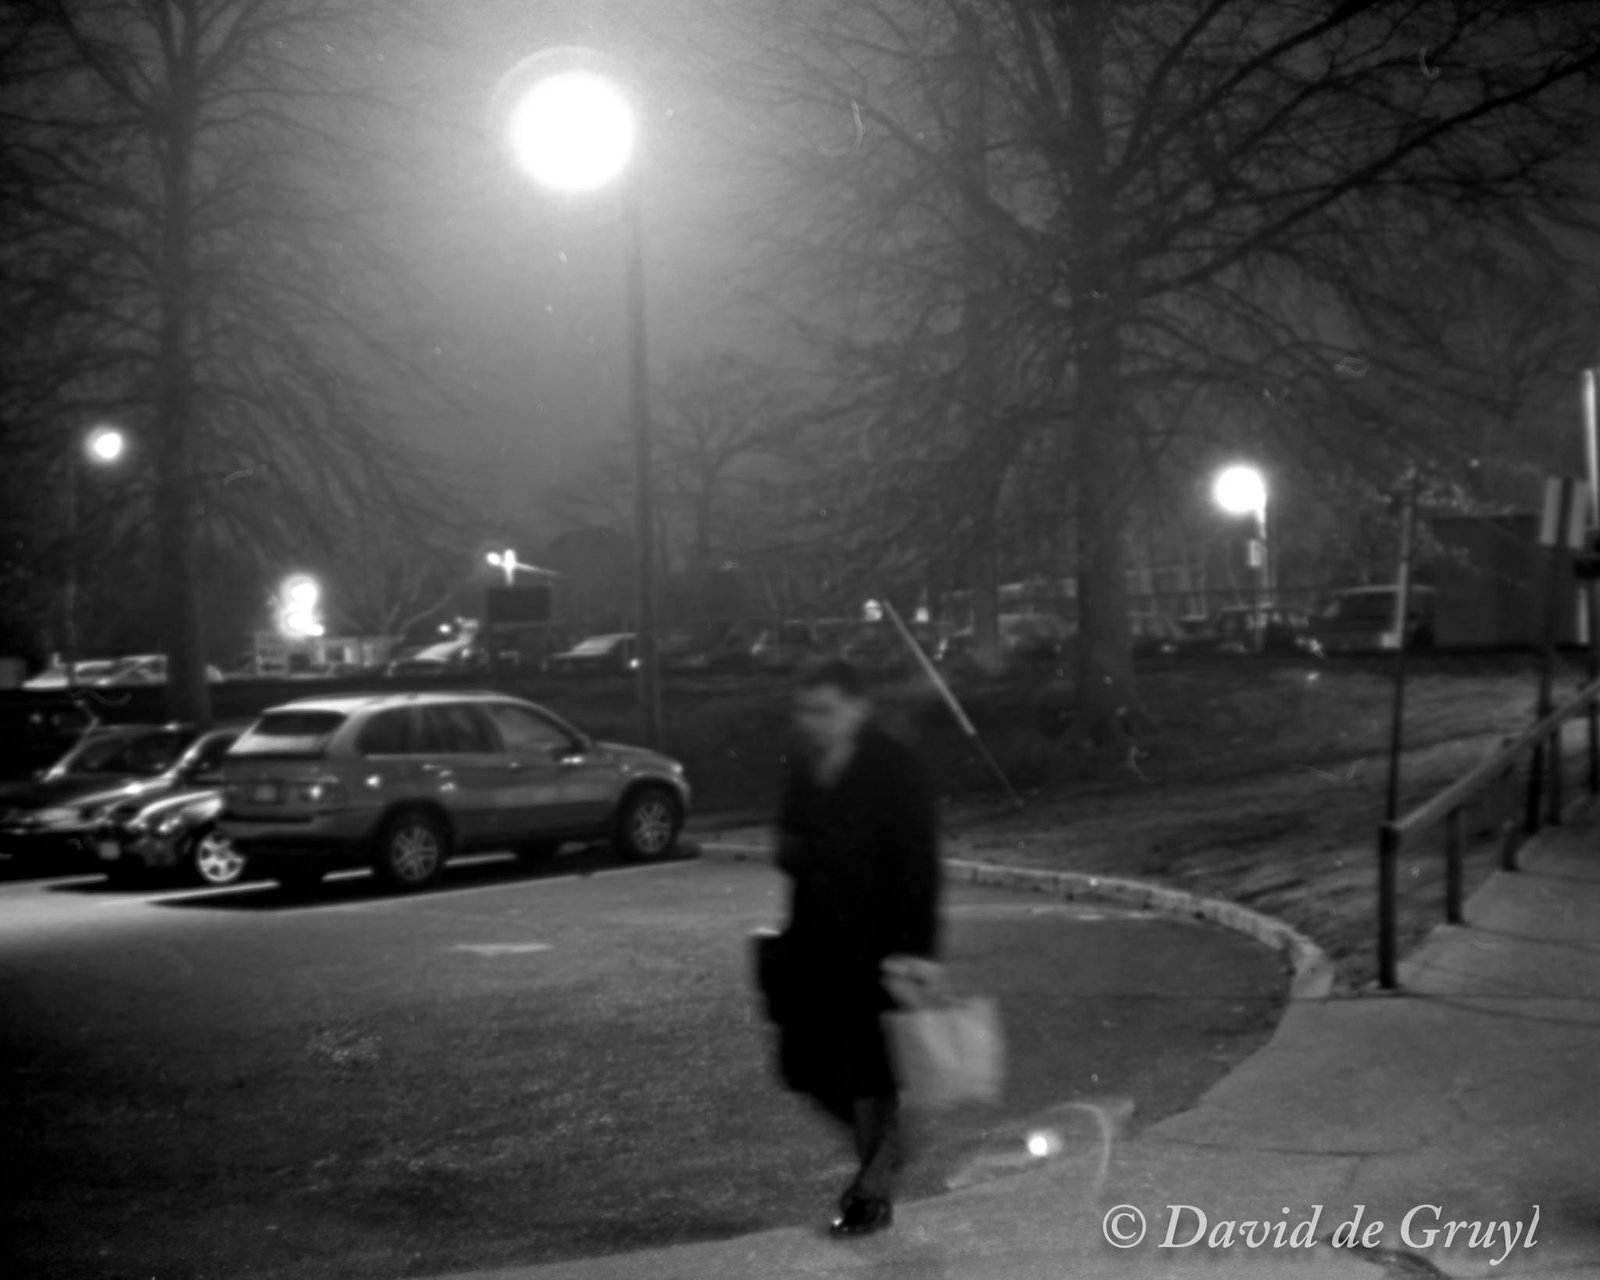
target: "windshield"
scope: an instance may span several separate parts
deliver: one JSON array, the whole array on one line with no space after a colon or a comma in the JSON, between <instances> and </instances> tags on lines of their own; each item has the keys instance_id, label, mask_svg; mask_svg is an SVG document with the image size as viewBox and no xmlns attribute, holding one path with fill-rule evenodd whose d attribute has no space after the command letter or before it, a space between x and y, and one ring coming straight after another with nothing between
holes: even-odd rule
<instances>
[{"instance_id":1,"label":"windshield","mask_svg":"<svg viewBox=\"0 0 1600 1280\"><path fill-rule=\"evenodd\" d=\"M628 638L622 635L612 635L586 639L576 645L571 652L575 654L586 655L601 654L609 652Z\"/></svg>"},{"instance_id":2,"label":"windshield","mask_svg":"<svg viewBox=\"0 0 1600 1280\"><path fill-rule=\"evenodd\" d=\"M68 758L66 772L123 776L151 776L162 773L174 763L187 743L187 739L175 732L164 731L136 736L112 735L91 739L83 744Z\"/></svg>"},{"instance_id":3,"label":"windshield","mask_svg":"<svg viewBox=\"0 0 1600 1280\"><path fill-rule=\"evenodd\" d=\"M289 710L267 714L236 742L228 754L232 757L260 756L315 758L322 754L329 739L346 718L342 712L326 710Z\"/></svg>"}]
</instances>

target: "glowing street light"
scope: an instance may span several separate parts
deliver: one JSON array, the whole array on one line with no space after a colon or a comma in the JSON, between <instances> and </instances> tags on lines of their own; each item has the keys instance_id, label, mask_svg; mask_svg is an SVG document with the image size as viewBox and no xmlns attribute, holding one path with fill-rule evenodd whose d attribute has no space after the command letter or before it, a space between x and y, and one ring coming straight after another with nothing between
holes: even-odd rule
<instances>
[{"instance_id":1,"label":"glowing street light","mask_svg":"<svg viewBox=\"0 0 1600 1280\"><path fill-rule=\"evenodd\" d=\"M514 68L497 89L491 112L493 123L516 166L544 188L566 195L581 195L620 181L625 234L631 406L635 449L636 641L640 737L644 746L658 747L661 736L653 539L652 445L649 406L640 178L634 156L638 135L638 115L619 77L605 73L606 60L586 49L560 48L533 55Z\"/></svg>"},{"instance_id":2,"label":"glowing street light","mask_svg":"<svg viewBox=\"0 0 1600 1280\"><path fill-rule=\"evenodd\" d=\"M1249 543L1249 563L1253 572L1253 588L1255 596L1252 607L1255 644L1258 649L1264 648L1265 622L1260 612L1263 599L1270 599L1272 589L1267 540L1267 513L1268 497L1265 481L1260 471L1249 465L1234 465L1218 473L1213 485L1213 498L1222 509L1234 515L1253 515L1255 522L1254 534Z\"/></svg>"},{"instance_id":3,"label":"glowing street light","mask_svg":"<svg viewBox=\"0 0 1600 1280\"><path fill-rule=\"evenodd\" d=\"M313 638L325 635L325 629L318 612L321 595L319 583L308 575L294 575L284 581L280 593L279 630L290 638Z\"/></svg>"},{"instance_id":4,"label":"glowing street light","mask_svg":"<svg viewBox=\"0 0 1600 1280\"><path fill-rule=\"evenodd\" d=\"M109 466L119 461L127 449L127 437L122 428L103 423L75 437L70 455L66 494L67 538L62 662L68 687L75 687L79 640L79 603L81 568L80 557L82 493L89 466Z\"/></svg>"}]
</instances>

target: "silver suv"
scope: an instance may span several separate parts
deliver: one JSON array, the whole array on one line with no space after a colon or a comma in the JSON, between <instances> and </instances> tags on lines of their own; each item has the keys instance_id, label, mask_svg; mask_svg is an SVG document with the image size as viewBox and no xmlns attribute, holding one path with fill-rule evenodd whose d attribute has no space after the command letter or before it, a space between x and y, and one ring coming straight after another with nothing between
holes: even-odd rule
<instances>
[{"instance_id":1,"label":"silver suv","mask_svg":"<svg viewBox=\"0 0 1600 1280\"><path fill-rule=\"evenodd\" d=\"M223 760L224 805L217 829L247 857L286 887L309 887L334 866L368 864L394 889L416 889L433 882L452 853L509 849L529 858L547 854L566 841L607 836L629 857L654 860L673 852L691 793L681 764L650 750L594 741L543 707L492 692L454 691L302 699L265 711Z\"/></svg>"}]
</instances>

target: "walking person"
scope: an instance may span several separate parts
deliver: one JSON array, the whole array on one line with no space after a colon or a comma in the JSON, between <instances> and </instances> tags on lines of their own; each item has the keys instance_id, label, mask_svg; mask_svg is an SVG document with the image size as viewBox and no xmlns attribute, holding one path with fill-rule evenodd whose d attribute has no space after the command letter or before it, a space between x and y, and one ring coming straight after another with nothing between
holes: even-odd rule
<instances>
[{"instance_id":1,"label":"walking person","mask_svg":"<svg viewBox=\"0 0 1600 1280\"><path fill-rule=\"evenodd\" d=\"M808 1097L850 1130L860 1168L842 1196L829 1232L838 1238L868 1234L891 1225L893 1180L902 1158L897 1085L880 1016L897 1005L883 982L886 972L914 986L937 983L940 891L936 815L930 786L913 751L876 725L859 670L845 660L828 660L804 673L796 693L795 715L802 751L790 761L779 819L778 866L790 882L789 920L782 939L791 995L778 1014L780 1071L787 1087Z\"/></svg>"}]
</instances>

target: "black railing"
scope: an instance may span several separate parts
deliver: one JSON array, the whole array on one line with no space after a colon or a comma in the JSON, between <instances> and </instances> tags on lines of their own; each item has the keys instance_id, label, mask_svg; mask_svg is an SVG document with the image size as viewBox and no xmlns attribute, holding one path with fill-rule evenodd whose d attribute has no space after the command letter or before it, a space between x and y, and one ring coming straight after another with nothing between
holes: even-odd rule
<instances>
[{"instance_id":1,"label":"black railing","mask_svg":"<svg viewBox=\"0 0 1600 1280\"><path fill-rule=\"evenodd\" d=\"M1381 987L1396 988L1399 859L1403 849L1427 831L1443 823L1445 831L1445 879L1447 923L1463 924L1463 810L1477 795L1515 771L1524 755L1530 760L1522 823L1502 845L1501 866L1506 871L1518 870L1517 852L1524 839L1537 833L1543 823L1560 826L1565 805L1562 732L1566 724L1580 715L1588 716L1588 788L1591 795L1600 794L1600 680L1595 680L1456 782L1410 812L1380 825L1378 835L1378 973Z\"/></svg>"}]
</instances>

